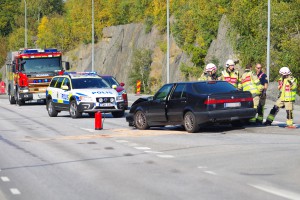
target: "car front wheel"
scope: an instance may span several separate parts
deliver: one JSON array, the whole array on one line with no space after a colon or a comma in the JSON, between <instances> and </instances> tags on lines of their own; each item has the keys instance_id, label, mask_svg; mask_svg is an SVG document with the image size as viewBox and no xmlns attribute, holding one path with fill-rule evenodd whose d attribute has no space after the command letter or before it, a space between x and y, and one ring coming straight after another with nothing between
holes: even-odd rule
<instances>
[{"instance_id":1,"label":"car front wheel","mask_svg":"<svg viewBox=\"0 0 300 200\"><path fill-rule=\"evenodd\" d=\"M148 129L149 127L145 113L141 111L137 111L134 116L134 119L136 128L143 130Z\"/></svg>"},{"instance_id":2,"label":"car front wheel","mask_svg":"<svg viewBox=\"0 0 300 200\"><path fill-rule=\"evenodd\" d=\"M190 133L194 133L198 131L199 130L199 126L196 121L196 117L195 117L194 113L193 113L189 111L190 112L187 112L184 116L184 126L186 131Z\"/></svg>"},{"instance_id":3,"label":"car front wheel","mask_svg":"<svg viewBox=\"0 0 300 200\"><path fill-rule=\"evenodd\" d=\"M70 103L69 110L70 116L73 118L80 118L82 115L82 113L78 111L78 107L76 101L74 100L73 99Z\"/></svg>"}]
</instances>

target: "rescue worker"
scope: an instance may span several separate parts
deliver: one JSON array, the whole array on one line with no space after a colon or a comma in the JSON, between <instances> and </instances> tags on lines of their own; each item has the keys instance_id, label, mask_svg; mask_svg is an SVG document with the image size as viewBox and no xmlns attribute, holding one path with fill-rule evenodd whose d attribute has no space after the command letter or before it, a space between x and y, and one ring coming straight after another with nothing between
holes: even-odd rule
<instances>
[{"instance_id":1,"label":"rescue worker","mask_svg":"<svg viewBox=\"0 0 300 200\"><path fill-rule=\"evenodd\" d=\"M239 73L234 67L235 67L235 64L233 60L229 59L226 63L226 69L222 71L221 76L220 75L219 80L224 80L230 83L236 88L240 90L242 86L241 85Z\"/></svg>"},{"instance_id":2,"label":"rescue worker","mask_svg":"<svg viewBox=\"0 0 300 200\"><path fill-rule=\"evenodd\" d=\"M262 70L262 67L260 63L257 63L256 66L256 74L260 81L260 83L263 87L263 89L261 93L257 110L258 116L257 114L256 123L260 125L262 125L263 124L264 110L266 99L266 92L268 87L268 83L267 76Z\"/></svg>"},{"instance_id":3,"label":"rescue worker","mask_svg":"<svg viewBox=\"0 0 300 200\"><path fill-rule=\"evenodd\" d=\"M248 91L252 94L253 100L253 107L257 110L259 104L260 96L261 93L263 89L263 87L260 83L260 81L257 76L252 70L252 66L251 64L247 64L245 71L241 78L242 90L244 91ZM255 116L249 120L249 123L252 124L256 124L256 118Z\"/></svg>"},{"instance_id":4,"label":"rescue worker","mask_svg":"<svg viewBox=\"0 0 300 200\"><path fill-rule=\"evenodd\" d=\"M287 119L286 123L288 128L295 128L295 126L293 126L293 112L294 104L296 96L297 84L297 79L292 76L291 77L291 72L289 68L287 67L282 67L279 72L281 74L281 78L278 81L279 85L278 86L279 91L280 91L278 100L277 100L275 105L274 106L271 110L268 116L264 125L271 125L271 124L275 118L279 110L279 108L285 108L287 113Z\"/></svg>"},{"instance_id":5,"label":"rescue worker","mask_svg":"<svg viewBox=\"0 0 300 200\"><path fill-rule=\"evenodd\" d=\"M207 64L205 68L205 72L203 73L202 74L198 80L200 81L213 80L217 80L217 76L216 71L217 73L217 68L215 64L211 63Z\"/></svg>"}]
</instances>

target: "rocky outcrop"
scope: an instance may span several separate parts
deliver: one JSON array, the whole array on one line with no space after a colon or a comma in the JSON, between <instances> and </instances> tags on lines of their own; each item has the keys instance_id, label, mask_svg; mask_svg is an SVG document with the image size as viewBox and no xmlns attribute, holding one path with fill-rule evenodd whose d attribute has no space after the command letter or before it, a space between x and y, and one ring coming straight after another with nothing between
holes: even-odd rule
<instances>
[{"instance_id":1,"label":"rocky outcrop","mask_svg":"<svg viewBox=\"0 0 300 200\"><path fill-rule=\"evenodd\" d=\"M219 26L217 37L215 40L213 40L211 44L207 54L205 58L206 63L210 62L213 60L218 60L219 62L219 66L224 66L227 60L229 59L238 60L238 55L235 54L232 46L228 37L228 31L230 31L230 24L225 15L224 14L220 21Z\"/></svg>"},{"instance_id":2,"label":"rocky outcrop","mask_svg":"<svg viewBox=\"0 0 300 200\"><path fill-rule=\"evenodd\" d=\"M143 24L129 24L117 26L107 27L103 29L103 36L99 42L94 46L95 54L94 53L95 59L94 70L101 74L109 74L114 76L120 81L125 83L128 91L130 92L134 91L134 86L129 86L129 81L128 79L131 68L134 49L149 49L153 51L152 57L153 61L151 67L150 75L157 84L152 87L158 87L162 84L167 82L167 64L166 53L161 50L160 46L166 45L166 34L163 35L154 27L150 33L145 33L145 28ZM215 60L219 60L219 65L223 66L227 59L232 59L237 60L237 55L235 55L231 44L227 37L227 33L230 29L230 26L226 17L227 16L223 16L220 22L217 38L212 43L205 59L206 63ZM180 71L180 66L182 62L189 66L193 66L188 55L181 50L176 44L171 35L170 40L170 74L169 78L170 82L183 81L184 79ZM67 53L65 57L66 60L70 61L73 70L80 71L92 71L91 54L91 44L88 45L82 45L78 48Z\"/></svg>"},{"instance_id":3,"label":"rocky outcrop","mask_svg":"<svg viewBox=\"0 0 300 200\"><path fill-rule=\"evenodd\" d=\"M158 44L161 43L166 43L166 35L161 35L157 29L153 28L150 33L145 33L145 28L143 24L129 24L125 25L115 26L104 28L103 35L100 42L94 45L95 53L95 61L94 70L101 74L109 74L115 76L120 82L124 82L128 91L130 92L134 91L134 86L129 86L128 77L130 72L134 49L149 49L153 51L152 57L153 61L151 68L150 76L158 81L158 83L167 83L167 66L166 54L160 48ZM91 45L83 45L76 49L67 53L64 60L70 61L72 68L71 70L82 71L92 71L91 54ZM177 46L172 38L170 38L170 82L180 81L184 80L182 79L179 67L182 62L186 63L190 62L187 55Z\"/></svg>"}]
</instances>

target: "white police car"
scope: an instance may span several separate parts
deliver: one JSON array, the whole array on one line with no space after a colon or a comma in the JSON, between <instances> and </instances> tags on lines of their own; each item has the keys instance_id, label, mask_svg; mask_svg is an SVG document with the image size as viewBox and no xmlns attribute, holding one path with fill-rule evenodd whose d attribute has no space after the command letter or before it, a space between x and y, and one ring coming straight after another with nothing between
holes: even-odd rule
<instances>
[{"instance_id":1,"label":"white police car","mask_svg":"<svg viewBox=\"0 0 300 200\"><path fill-rule=\"evenodd\" d=\"M109 84L100 77L94 72L65 72L65 74L63 75L53 77L49 86L46 91L46 100L47 104L46 108L50 117L56 117L60 111L69 111L72 118L77 118L81 117L84 112L88 113L90 116L94 116L95 112L99 111L104 112L111 112L114 117L123 117L125 111L124 100L121 94L120 96L117 91L109 86Z\"/></svg>"}]
</instances>

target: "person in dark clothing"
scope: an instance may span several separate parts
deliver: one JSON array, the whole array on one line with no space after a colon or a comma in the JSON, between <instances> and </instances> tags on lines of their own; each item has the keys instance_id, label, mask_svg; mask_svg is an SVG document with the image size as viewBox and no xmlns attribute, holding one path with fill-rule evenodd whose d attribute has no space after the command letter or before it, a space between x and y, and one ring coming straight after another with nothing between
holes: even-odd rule
<instances>
[{"instance_id":1,"label":"person in dark clothing","mask_svg":"<svg viewBox=\"0 0 300 200\"><path fill-rule=\"evenodd\" d=\"M260 84L264 87L262 93L261 92L259 103L257 108L257 112L258 114L256 119L256 123L261 125L263 122L264 110L266 99L266 94L268 86L268 83L267 76L262 70L262 65L259 63L257 63L256 66L256 74L260 81Z\"/></svg>"}]
</instances>

